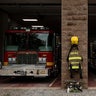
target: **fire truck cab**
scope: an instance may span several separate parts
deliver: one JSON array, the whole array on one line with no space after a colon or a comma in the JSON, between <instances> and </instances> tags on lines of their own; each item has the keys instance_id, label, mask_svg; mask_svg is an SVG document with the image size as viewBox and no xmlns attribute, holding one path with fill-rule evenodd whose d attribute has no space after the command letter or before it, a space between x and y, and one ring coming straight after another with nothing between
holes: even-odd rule
<instances>
[{"instance_id":1,"label":"fire truck cab","mask_svg":"<svg viewBox=\"0 0 96 96\"><path fill-rule=\"evenodd\" d=\"M28 76L39 77L43 77L50 76L52 74L56 74L57 72L57 66L55 62L55 34L54 32L47 29L48 30L35 29L37 30L29 29L10 29L12 30L7 30L5 34L4 54L4 61L0 70L0 76Z\"/></svg>"}]
</instances>

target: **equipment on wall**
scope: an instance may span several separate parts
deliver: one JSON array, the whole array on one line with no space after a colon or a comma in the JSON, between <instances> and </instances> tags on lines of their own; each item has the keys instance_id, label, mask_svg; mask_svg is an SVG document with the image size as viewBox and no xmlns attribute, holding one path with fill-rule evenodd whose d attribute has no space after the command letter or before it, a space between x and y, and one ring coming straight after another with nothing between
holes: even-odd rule
<instances>
[{"instance_id":1,"label":"equipment on wall","mask_svg":"<svg viewBox=\"0 0 96 96\"><path fill-rule=\"evenodd\" d=\"M76 92L82 92L83 91L82 88L82 82L77 81L73 80L68 80L70 81L65 82L66 86L66 91L67 93Z\"/></svg>"},{"instance_id":2,"label":"equipment on wall","mask_svg":"<svg viewBox=\"0 0 96 96\"><path fill-rule=\"evenodd\" d=\"M72 36L71 39L71 44L73 45L75 45L73 44L78 45L79 39L78 41L78 36Z\"/></svg>"},{"instance_id":3,"label":"equipment on wall","mask_svg":"<svg viewBox=\"0 0 96 96\"><path fill-rule=\"evenodd\" d=\"M82 69L81 64L83 59L81 55L79 54L78 43L79 40L77 36L72 36L71 39L71 47L68 54L67 59L68 65L69 63L70 77L73 78L73 72L77 71L76 72L78 71L80 75L81 80L82 78Z\"/></svg>"}]
</instances>

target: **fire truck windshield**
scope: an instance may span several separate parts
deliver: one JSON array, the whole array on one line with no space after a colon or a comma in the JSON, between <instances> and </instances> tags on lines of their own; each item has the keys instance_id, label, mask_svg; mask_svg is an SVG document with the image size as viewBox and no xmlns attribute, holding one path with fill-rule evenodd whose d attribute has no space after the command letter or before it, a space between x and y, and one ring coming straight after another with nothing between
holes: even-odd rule
<instances>
[{"instance_id":1,"label":"fire truck windshield","mask_svg":"<svg viewBox=\"0 0 96 96\"><path fill-rule=\"evenodd\" d=\"M46 51L52 51L53 38L53 34L51 33L6 33L6 38L5 42L6 50L15 51L17 45L17 51L31 50ZM14 46L16 47L13 47Z\"/></svg>"}]
</instances>

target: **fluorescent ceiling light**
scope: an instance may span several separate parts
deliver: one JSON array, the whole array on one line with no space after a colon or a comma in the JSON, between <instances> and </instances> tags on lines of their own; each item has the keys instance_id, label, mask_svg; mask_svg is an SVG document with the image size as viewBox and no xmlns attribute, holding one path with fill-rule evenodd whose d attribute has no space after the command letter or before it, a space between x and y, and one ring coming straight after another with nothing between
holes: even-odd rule
<instances>
[{"instance_id":1,"label":"fluorescent ceiling light","mask_svg":"<svg viewBox=\"0 0 96 96\"><path fill-rule=\"evenodd\" d=\"M21 19L24 21L39 21L36 19Z\"/></svg>"},{"instance_id":2,"label":"fluorescent ceiling light","mask_svg":"<svg viewBox=\"0 0 96 96\"><path fill-rule=\"evenodd\" d=\"M32 25L32 27L45 27L42 25Z\"/></svg>"}]
</instances>

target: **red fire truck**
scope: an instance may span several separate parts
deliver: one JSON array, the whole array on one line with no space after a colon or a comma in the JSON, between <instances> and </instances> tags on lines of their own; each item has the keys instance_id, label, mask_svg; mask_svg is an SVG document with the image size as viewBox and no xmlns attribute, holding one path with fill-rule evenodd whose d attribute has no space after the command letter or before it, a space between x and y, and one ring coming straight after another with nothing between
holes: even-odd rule
<instances>
[{"instance_id":1,"label":"red fire truck","mask_svg":"<svg viewBox=\"0 0 96 96\"><path fill-rule=\"evenodd\" d=\"M4 63L1 69L0 70L0 76L28 76L39 77L43 77L50 76L52 74L56 74L57 72L57 66L55 62L55 33L49 30L38 30L22 29L23 30L19 29L21 30L10 30L6 31L5 36L5 40L4 57Z\"/></svg>"}]
</instances>

